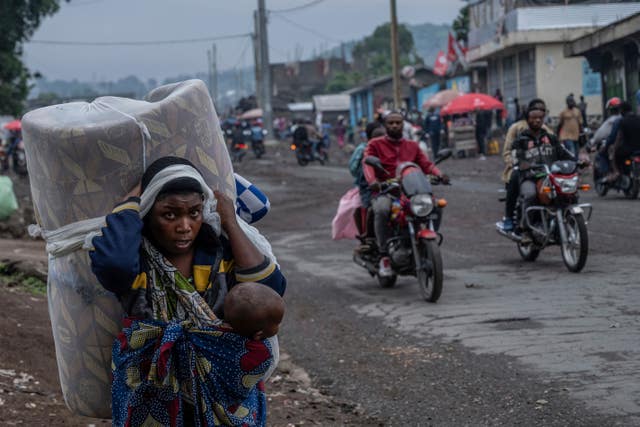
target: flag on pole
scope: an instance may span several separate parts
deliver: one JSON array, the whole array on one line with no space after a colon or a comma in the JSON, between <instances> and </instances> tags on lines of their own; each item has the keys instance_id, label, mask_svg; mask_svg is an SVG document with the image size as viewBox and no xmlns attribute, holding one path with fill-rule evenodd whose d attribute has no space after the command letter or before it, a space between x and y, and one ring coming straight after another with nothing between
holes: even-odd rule
<instances>
[{"instance_id":1,"label":"flag on pole","mask_svg":"<svg viewBox=\"0 0 640 427\"><path fill-rule=\"evenodd\" d=\"M447 59L449 63L454 63L458 58L458 54L456 51L456 41L452 34L449 31L448 38Z\"/></svg>"},{"instance_id":2,"label":"flag on pole","mask_svg":"<svg viewBox=\"0 0 640 427\"><path fill-rule=\"evenodd\" d=\"M443 76L446 74L448 67L449 63L447 59L447 57L443 51L442 50L438 53L433 69L433 73L436 75Z\"/></svg>"}]
</instances>

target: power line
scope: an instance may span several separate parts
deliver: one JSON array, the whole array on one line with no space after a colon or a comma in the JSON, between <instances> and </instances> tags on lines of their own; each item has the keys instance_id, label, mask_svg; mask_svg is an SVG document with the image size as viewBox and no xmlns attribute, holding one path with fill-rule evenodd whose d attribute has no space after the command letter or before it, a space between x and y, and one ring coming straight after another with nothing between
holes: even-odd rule
<instances>
[{"instance_id":1,"label":"power line","mask_svg":"<svg viewBox=\"0 0 640 427\"><path fill-rule=\"evenodd\" d=\"M328 36L313 29L302 25L294 21L283 16L278 14L273 16L278 17L276 18L283 20L296 27L304 31L308 32L324 39L332 42L341 43L341 41Z\"/></svg>"},{"instance_id":2,"label":"power line","mask_svg":"<svg viewBox=\"0 0 640 427\"><path fill-rule=\"evenodd\" d=\"M294 7L285 9L269 10L270 13L274 13L277 14L293 12L317 5L326 0L314 0L304 5Z\"/></svg>"},{"instance_id":3,"label":"power line","mask_svg":"<svg viewBox=\"0 0 640 427\"><path fill-rule=\"evenodd\" d=\"M90 41L86 42L82 41L41 40L32 40L28 43L38 44L55 45L84 46L140 46L157 45L180 44L204 42L209 42L219 40L233 39L237 38L250 37L251 33L242 33L244 34L239 34L198 38L186 39L163 40L149 41L129 41L107 42Z\"/></svg>"}]
</instances>

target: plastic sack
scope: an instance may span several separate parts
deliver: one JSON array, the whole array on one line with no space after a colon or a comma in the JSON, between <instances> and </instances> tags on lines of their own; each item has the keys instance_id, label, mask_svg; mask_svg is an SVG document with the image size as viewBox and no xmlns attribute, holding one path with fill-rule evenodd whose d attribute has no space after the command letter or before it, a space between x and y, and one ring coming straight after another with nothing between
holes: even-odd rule
<instances>
[{"instance_id":1,"label":"plastic sack","mask_svg":"<svg viewBox=\"0 0 640 427\"><path fill-rule=\"evenodd\" d=\"M160 87L148 93L145 101L114 97L101 97L91 103L77 102L41 108L25 115L22 122L28 169L37 221L44 230L52 230L76 221L103 216L139 181L146 166L162 156L174 155L187 158L197 166L212 189L218 189L235 201L235 183L231 164L215 110L205 84L199 80L191 80ZM61 387L67 406L74 412L85 416L110 418L111 345L121 326L122 310L116 298L102 288L91 271L88 254L83 250L49 260L48 299Z\"/></svg>"},{"instance_id":2,"label":"plastic sack","mask_svg":"<svg viewBox=\"0 0 640 427\"><path fill-rule=\"evenodd\" d=\"M354 187L349 190L341 197L336 214L332 221L332 240L349 239L355 239L358 234L357 227L355 223L354 216L355 211L361 206L361 202L358 187Z\"/></svg>"},{"instance_id":3,"label":"plastic sack","mask_svg":"<svg viewBox=\"0 0 640 427\"><path fill-rule=\"evenodd\" d=\"M13 190L13 184L11 180L8 176L0 176L0 220L6 220L17 210L18 206L17 200L15 194Z\"/></svg>"}]
</instances>

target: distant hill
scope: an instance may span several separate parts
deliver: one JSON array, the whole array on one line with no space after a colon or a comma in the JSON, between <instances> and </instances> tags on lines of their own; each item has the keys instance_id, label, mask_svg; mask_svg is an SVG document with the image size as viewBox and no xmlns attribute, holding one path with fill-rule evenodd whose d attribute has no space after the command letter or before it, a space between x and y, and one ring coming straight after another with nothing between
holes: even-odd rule
<instances>
[{"instance_id":1,"label":"distant hill","mask_svg":"<svg viewBox=\"0 0 640 427\"><path fill-rule=\"evenodd\" d=\"M447 39L450 26L445 24L438 25L429 23L423 23L425 24L413 25L409 25L408 27L412 34L418 55L424 60L425 65L429 66L433 66L438 53L441 50L446 51L448 39Z\"/></svg>"}]
</instances>

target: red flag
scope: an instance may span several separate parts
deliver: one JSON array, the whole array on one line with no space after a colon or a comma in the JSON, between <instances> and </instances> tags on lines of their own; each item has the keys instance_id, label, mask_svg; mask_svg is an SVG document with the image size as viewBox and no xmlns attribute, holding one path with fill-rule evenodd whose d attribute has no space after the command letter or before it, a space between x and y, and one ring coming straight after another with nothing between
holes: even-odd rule
<instances>
[{"instance_id":1,"label":"red flag","mask_svg":"<svg viewBox=\"0 0 640 427\"><path fill-rule=\"evenodd\" d=\"M448 36L448 46L447 59L449 63L453 63L457 60L458 55L455 49L456 40L455 39L451 33L449 33Z\"/></svg>"},{"instance_id":2,"label":"red flag","mask_svg":"<svg viewBox=\"0 0 640 427\"><path fill-rule=\"evenodd\" d=\"M442 50L438 53L433 69L433 73L440 76L444 76L446 74L448 67L448 62L447 57Z\"/></svg>"}]
</instances>

